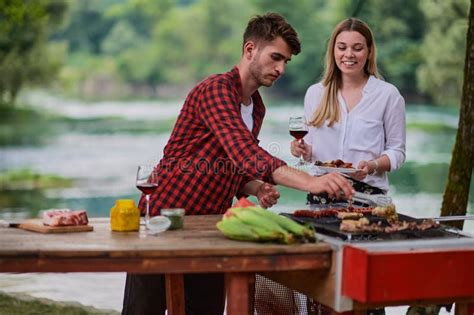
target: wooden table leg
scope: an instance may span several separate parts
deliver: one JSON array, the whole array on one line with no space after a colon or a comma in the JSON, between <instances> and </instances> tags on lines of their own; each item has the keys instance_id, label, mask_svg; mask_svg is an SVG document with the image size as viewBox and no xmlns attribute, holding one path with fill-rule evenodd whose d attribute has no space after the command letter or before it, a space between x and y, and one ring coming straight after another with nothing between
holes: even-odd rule
<instances>
[{"instance_id":1,"label":"wooden table leg","mask_svg":"<svg viewBox=\"0 0 474 315\"><path fill-rule=\"evenodd\" d=\"M168 315L185 315L184 285L183 276L182 274L165 274L166 298L167 307Z\"/></svg>"},{"instance_id":2,"label":"wooden table leg","mask_svg":"<svg viewBox=\"0 0 474 315\"><path fill-rule=\"evenodd\" d=\"M253 314L253 294L254 290L251 288L254 286L255 278L255 273L227 273L225 279L226 283L227 301L227 315L248 315Z\"/></svg>"}]
</instances>

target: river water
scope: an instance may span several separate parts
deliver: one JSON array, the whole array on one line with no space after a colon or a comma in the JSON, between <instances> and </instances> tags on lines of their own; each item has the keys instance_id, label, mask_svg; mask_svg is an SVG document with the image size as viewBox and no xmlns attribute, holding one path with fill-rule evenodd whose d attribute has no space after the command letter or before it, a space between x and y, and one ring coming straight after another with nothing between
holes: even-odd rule
<instances>
[{"instance_id":1,"label":"river water","mask_svg":"<svg viewBox=\"0 0 474 315\"><path fill-rule=\"evenodd\" d=\"M91 217L107 216L116 198L133 198L138 201L139 194L134 185L137 164L155 164L161 157L163 148L171 132L158 127L168 124L179 114L180 103L171 101L155 102L111 102L85 103L62 99L43 94L30 94L26 101L36 108L74 119L83 119L115 117L123 119L120 123L139 122L156 124L158 132L154 133L106 132L96 133L85 130L75 130L60 134L41 146L0 147L0 170L28 168L41 173L55 174L75 179L73 188L39 191L9 192L12 202L0 205L0 219L17 219L34 216L42 209L53 207L85 208ZM402 169L390 175L391 186L389 194L393 199L398 211L409 215L421 217L438 216L439 212L458 120L457 114L451 110L420 106L407 106L407 160ZM20 275L0 274L0 291L26 293L34 296L73 301L105 309L121 310L124 274L26 274ZM290 137L287 130L288 115L303 111L299 103L273 104L267 101L267 117L261 133L261 146L273 154L291 163L295 161L289 151ZM280 202L272 209L277 212L304 208L305 194L282 188ZM473 190L471 188L469 214L474 210ZM474 232L474 225L468 221L465 226L465 231ZM390 308L393 315L401 312L399 308ZM429 128L434 125L439 128Z\"/></svg>"}]
</instances>

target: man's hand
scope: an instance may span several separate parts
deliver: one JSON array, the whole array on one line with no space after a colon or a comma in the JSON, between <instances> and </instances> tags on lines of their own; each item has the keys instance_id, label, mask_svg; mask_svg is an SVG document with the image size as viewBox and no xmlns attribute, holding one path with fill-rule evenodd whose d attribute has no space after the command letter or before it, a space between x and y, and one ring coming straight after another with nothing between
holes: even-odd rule
<instances>
[{"instance_id":1,"label":"man's hand","mask_svg":"<svg viewBox=\"0 0 474 315\"><path fill-rule=\"evenodd\" d=\"M299 190L317 194L324 192L328 193L331 197L338 198L351 199L355 191L348 179L341 175L336 173L332 173L317 177L312 176L307 173L297 169L285 165L276 169L273 173L273 179L275 183Z\"/></svg>"},{"instance_id":2,"label":"man's hand","mask_svg":"<svg viewBox=\"0 0 474 315\"><path fill-rule=\"evenodd\" d=\"M342 198L347 199L351 199L354 192L354 190L352 186L346 178L341 175L337 173L331 173L322 176L316 177L312 177L309 183L308 191L316 194L324 192L328 193L329 197L338 199Z\"/></svg>"},{"instance_id":3,"label":"man's hand","mask_svg":"<svg viewBox=\"0 0 474 315\"><path fill-rule=\"evenodd\" d=\"M262 183L264 184L261 184L257 191L256 196L258 200L261 207L265 208L269 208L275 204L276 204L279 197L280 197L280 193L277 191L273 185L266 183Z\"/></svg>"},{"instance_id":4,"label":"man's hand","mask_svg":"<svg viewBox=\"0 0 474 315\"><path fill-rule=\"evenodd\" d=\"M310 161L311 159L311 146L307 144L302 140L301 141L295 140L294 139L291 143L291 147L290 147L292 155L296 157L300 157L302 155L305 161Z\"/></svg>"}]
</instances>

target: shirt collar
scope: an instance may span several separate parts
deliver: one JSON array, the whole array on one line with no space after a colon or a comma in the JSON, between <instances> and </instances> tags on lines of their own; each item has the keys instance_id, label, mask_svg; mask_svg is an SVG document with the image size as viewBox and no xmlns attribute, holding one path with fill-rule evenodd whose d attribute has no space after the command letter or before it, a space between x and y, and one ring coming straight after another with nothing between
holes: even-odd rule
<instances>
[{"instance_id":1,"label":"shirt collar","mask_svg":"<svg viewBox=\"0 0 474 315\"><path fill-rule=\"evenodd\" d=\"M239 70L237 66L234 66L230 72L232 79L234 83L234 86L237 92L238 100L239 104L242 103L243 93L242 83L241 81L240 74Z\"/></svg>"},{"instance_id":2,"label":"shirt collar","mask_svg":"<svg viewBox=\"0 0 474 315\"><path fill-rule=\"evenodd\" d=\"M363 94L367 94L371 92L374 88L376 84L376 78L372 75L370 75L366 84L364 87L363 92Z\"/></svg>"}]
</instances>

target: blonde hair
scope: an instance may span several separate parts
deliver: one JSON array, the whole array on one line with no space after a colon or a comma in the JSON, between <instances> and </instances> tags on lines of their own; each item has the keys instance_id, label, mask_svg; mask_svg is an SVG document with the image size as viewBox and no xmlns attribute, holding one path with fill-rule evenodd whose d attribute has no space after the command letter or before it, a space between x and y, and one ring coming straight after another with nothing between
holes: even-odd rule
<instances>
[{"instance_id":1,"label":"blonde hair","mask_svg":"<svg viewBox=\"0 0 474 315\"><path fill-rule=\"evenodd\" d=\"M369 51L368 59L363 69L367 75L373 75L378 78L380 77L377 69L376 58L376 47L373 35L368 25L359 19L353 18L349 18L339 23L335 28L328 43L325 58L325 69L321 83L325 89L320 103L309 123L311 126L321 127L326 120L330 121L327 126L331 127L334 123L339 121L340 113L339 104L337 96L338 89L341 87L342 79L340 69L337 67L334 56L334 49L337 36L344 31L355 31L361 34L366 40Z\"/></svg>"}]
</instances>

